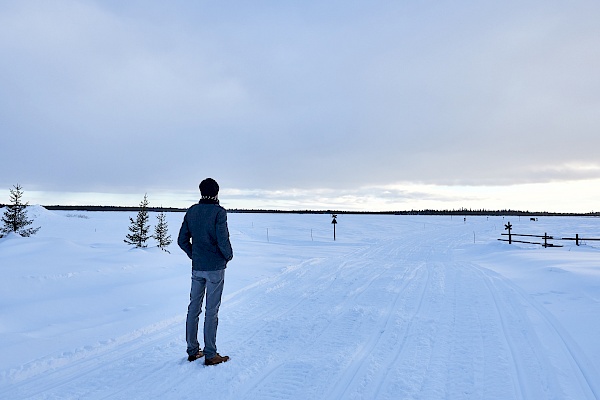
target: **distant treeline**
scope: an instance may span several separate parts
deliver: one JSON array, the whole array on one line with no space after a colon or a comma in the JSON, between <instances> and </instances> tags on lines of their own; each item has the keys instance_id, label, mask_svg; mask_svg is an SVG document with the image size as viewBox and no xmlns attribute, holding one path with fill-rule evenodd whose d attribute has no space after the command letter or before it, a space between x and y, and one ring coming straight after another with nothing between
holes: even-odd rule
<instances>
[{"instance_id":1,"label":"distant treeline","mask_svg":"<svg viewBox=\"0 0 600 400\"><path fill-rule=\"evenodd\" d=\"M537 212L514 210L489 210L481 209L477 210L469 209L447 210L437 210L427 209L423 210L387 211L354 211L332 210L291 210L293 211L277 210L245 209L228 209L228 213L280 213L303 214L348 214L401 215L421 215L476 216L569 216L600 216L600 212L580 213Z\"/></svg>"},{"instance_id":2,"label":"distant treeline","mask_svg":"<svg viewBox=\"0 0 600 400\"><path fill-rule=\"evenodd\" d=\"M284 210L262 209L227 209L229 213L297 214L337 214L392 215L427 215L470 216L560 216L587 216L600 217L600 212L580 213L539 212L514 210L507 209L503 210L468 209L443 210L434 210L430 209L420 210L398 211L355 211L333 210ZM76 206L54 205L42 206L49 210L80 211L116 211L139 212L140 207L136 206L131 207L127 206ZM185 212L188 208L158 207L147 207L148 211L155 212ZM0 207L4 207L4 204L0 204Z\"/></svg>"},{"instance_id":3,"label":"distant treeline","mask_svg":"<svg viewBox=\"0 0 600 400\"><path fill-rule=\"evenodd\" d=\"M469 216L477 216L475 215L484 216L593 216L595 217L600 216L600 212L580 213L535 211L530 211L512 210L508 209L504 210L488 210L482 209L478 210L468 209L460 209L458 210L417 210L394 212L398 215L446 215Z\"/></svg>"},{"instance_id":4,"label":"distant treeline","mask_svg":"<svg viewBox=\"0 0 600 400\"><path fill-rule=\"evenodd\" d=\"M74 206L52 205L42 206L48 210L80 211L116 211L137 212L141 211L139 206ZM188 209L181 208L162 207L146 207L146 210L153 212L184 212Z\"/></svg>"}]
</instances>

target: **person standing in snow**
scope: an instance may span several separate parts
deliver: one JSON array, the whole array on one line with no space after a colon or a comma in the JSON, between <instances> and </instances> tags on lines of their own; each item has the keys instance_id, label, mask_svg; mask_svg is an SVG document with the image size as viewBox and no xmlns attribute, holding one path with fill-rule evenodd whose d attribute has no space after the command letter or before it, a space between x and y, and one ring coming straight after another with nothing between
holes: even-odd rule
<instances>
[{"instance_id":1,"label":"person standing in snow","mask_svg":"<svg viewBox=\"0 0 600 400\"><path fill-rule=\"evenodd\" d=\"M192 261L192 282L186 324L186 334L188 361L194 361L205 356L205 365L213 365L228 361L229 356L222 356L217 353L216 340L218 317L224 282L224 275L227 264L234 256L229 238L226 210L219 205L218 195L219 187L218 183L212 178L207 178L200 183L201 200L187 210L178 237L178 244ZM198 324L204 298L206 296L204 328L204 350L200 349L198 338Z\"/></svg>"}]
</instances>

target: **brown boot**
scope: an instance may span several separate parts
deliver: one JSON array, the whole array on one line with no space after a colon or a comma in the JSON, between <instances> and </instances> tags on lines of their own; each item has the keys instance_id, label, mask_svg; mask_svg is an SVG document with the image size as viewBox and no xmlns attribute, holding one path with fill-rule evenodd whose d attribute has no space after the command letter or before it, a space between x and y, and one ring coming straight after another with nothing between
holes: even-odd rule
<instances>
[{"instance_id":1,"label":"brown boot","mask_svg":"<svg viewBox=\"0 0 600 400\"><path fill-rule=\"evenodd\" d=\"M200 350L199 352L194 355L189 355L188 357L188 361L191 362L192 362L198 359L203 357L204 355L202 351Z\"/></svg>"},{"instance_id":2,"label":"brown boot","mask_svg":"<svg viewBox=\"0 0 600 400\"><path fill-rule=\"evenodd\" d=\"M209 366L212 365L220 364L221 363L226 362L229 360L229 356L222 356L217 353L214 357L205 359L205 365Z\"/></svg>"}]
</instances>

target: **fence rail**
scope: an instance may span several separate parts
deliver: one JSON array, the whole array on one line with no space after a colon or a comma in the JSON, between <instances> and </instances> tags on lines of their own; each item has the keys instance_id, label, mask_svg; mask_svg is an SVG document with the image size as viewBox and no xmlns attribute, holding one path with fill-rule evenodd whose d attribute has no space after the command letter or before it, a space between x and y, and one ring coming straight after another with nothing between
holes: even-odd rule
<instances>
[{"instance_id":1,"label":"fence rail","mask_svg":"<svg viewBox=\"0 0 600 400\"><path fill-rule=\"evenodd\" d=\"M519 243L523 243L540 245L544 247L562 247L564 246L552 243L549 243L548 240L556 240L551 236L546 235L548 234L540 235L519 234L509 233L507 234L503 233L502 236L508 236L510 239L497 239L501 241L507 241L510 245L514 242ZM526 241L511 239L515 236L520 237L532 237L544 239L544 243L536 242Z\"/></svg>"},{"instance_id":2,"label":"fence rail","mask_svg":"<svg viewBox=\"0 0 600 400\"><path fill-rule=\"evenodd\" d=\"M561 238L561 240L574 240L576 241L576 245L579 246L580 241L600 241L600 238L581 238L577 233L575 238Z\"/></svg>"}]
</instances>

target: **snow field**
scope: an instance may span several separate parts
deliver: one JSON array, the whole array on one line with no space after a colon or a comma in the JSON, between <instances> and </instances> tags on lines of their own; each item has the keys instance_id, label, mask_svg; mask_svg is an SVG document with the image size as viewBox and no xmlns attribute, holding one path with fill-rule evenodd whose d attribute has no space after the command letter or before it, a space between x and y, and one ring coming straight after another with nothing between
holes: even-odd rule
<instances>
[{"instance_id":1,"label":"snow field","mask_svg":"<svg viewBox=\"0 0 600 400\"><path fill-rule=\"evenodd\" d=\"M0 263L5 274L0 293L0 337L4 356L0 362L0 397L10 399L142 398L189 399L210 395L222 399L597 399L600 346L596 342L600 329L597 319L600 297L600 251L591 245L549 249L531 245L510 245L496 241L508 219L516 232L600 236L600 220L589 218L542 218L537 222L497 217L435 217L363 215L339 215L335 243L329 215L229 214L229 225L235 257L228 267L218 335L219 351L232 357L230 362L214 367L186 362L184 328L189 290L190 260L173 244L169 255L155 248L136 250L121 242L127 232L128 212L66 213L36 209L40 233L29 239L9 237L0 240ZM169 213L168 219L171 236L176 237L183 213Z\"/></svg>"}]
</instances>

